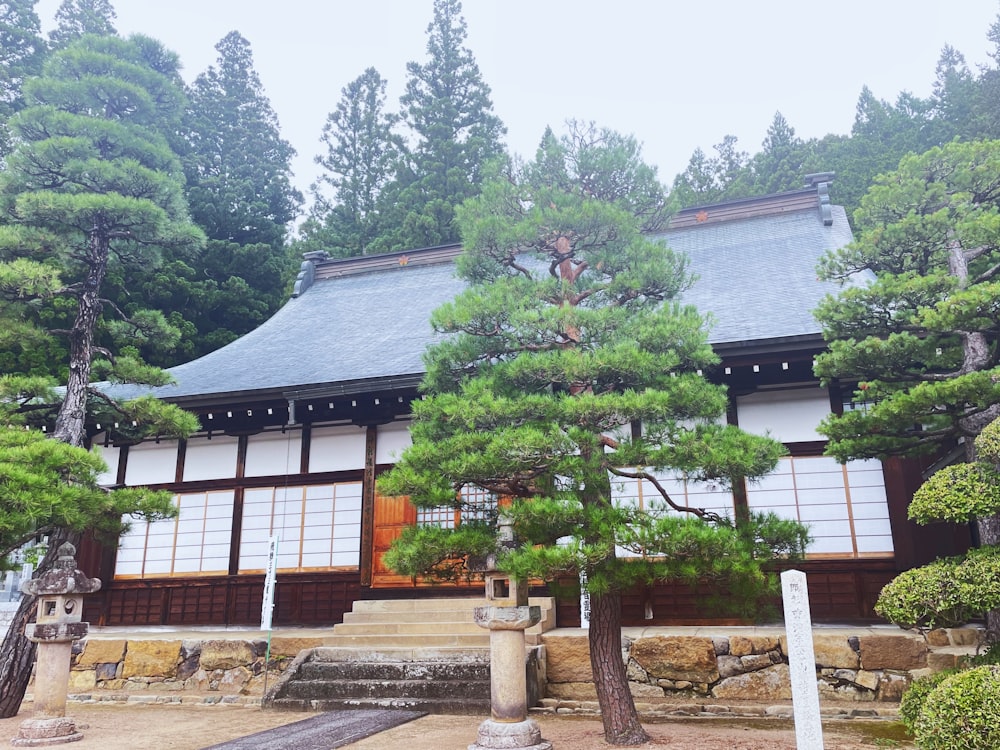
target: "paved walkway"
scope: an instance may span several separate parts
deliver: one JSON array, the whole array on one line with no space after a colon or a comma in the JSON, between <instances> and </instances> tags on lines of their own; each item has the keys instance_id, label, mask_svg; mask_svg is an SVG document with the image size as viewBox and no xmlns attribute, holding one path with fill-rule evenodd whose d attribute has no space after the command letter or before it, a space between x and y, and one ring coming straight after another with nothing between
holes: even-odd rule
<instances>
[{"instance_id":1,"label":"paved walkway","mask_svg":"<svg viewBox=\"0 0 1000 750\"><path fill-rule=\"evenodd\" d=\"M210 746L203 750L258 750L265 748L276 750L287 748L297 750L333 750L427 715L422 712L395 710L348 710L323 713L301 721L285 725L227 742Z\"/></svg>"}]
</instances>

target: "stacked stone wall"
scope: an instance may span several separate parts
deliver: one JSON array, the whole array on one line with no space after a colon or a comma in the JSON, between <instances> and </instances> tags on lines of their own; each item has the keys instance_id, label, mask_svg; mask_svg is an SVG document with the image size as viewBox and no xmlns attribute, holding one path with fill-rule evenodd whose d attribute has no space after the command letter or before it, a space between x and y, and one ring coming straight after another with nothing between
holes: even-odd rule
<instances>
[{"instance_id":1,"label":"stacked stone wall","mask_svg":"<svg viewBox=\"0 0 1000 750\"><path fill-rule=\"evenodd\" d=\"M638 632L626 628L621 647L634 697L642 704L676 699L737 704L741 702L774 703L791 700L787 643L780 629L757 629L753 634L679 635L649 627ZM221 639L108 638L91 636L75 644L69 694L99 698L146 695L177 696L260 697L264 691L266 640L227 638ZM974 627L932 631L925 636L886 628L828 632L817 628L813 638L820 698L859 703L895 702L914 678L953 666L976 650L982 632ZM543 634L544 655L538 666L547 705L554 707L596 701L586 632L557 630ZM323 637L276 636L272 638L267 680L272 686L301 650L323 646Z\"/></svg>"},{"instance_id":2,"label":"stacked stone wall","mask_svg":"<svg viewBox=\"0 0 1000 750\"><path fill-rule=\"evenodd\" d=\"M220 696L261 695L264 687L266 660L269 680L275 680L301 650L321 645L321 638L272 638L269 661L267 658L267 642L263 640L222 639L214 640L118 639L89 638L75 644L69 687L70 694L111 693L134 694L197 692L214 693Z\"/></svg>"},{"instance_id":3,"label":"stacked stone wall","mask_svg":"<svg viewBox=\"0 0 1000 750\"><path fill-rule=\"evenodd\" d=\"M771 634L694 636L680 635L623 635L622 650L633 695L640 703L676 698L736 702L745 701L769 703L792 700L787 641L778 629ZM926 636L900 631L825 634L817 629L813 637L820 698L855 702L896 702L914 678L957 665L962 658L974 654L982 633L973 627L933 631ZM547 698L550 704L596 701L596 692L591 676L587 635L554 632L543 635L547 666Z\"/></svg>"}]
</instances>

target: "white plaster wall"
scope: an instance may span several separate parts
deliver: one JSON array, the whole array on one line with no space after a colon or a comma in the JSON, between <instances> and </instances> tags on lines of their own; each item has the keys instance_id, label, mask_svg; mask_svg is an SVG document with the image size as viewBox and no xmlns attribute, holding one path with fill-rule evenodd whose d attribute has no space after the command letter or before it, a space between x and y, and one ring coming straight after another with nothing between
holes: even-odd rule
<instances>
[{"instance_id":1,"label":"white plaster wall","mask_svg":"<svg viewBox=\"0 0 1000 750\"><path fill-rule=\"evenodd\" d=\"M786 443L815 441L826 439L815 430L820 421L830 413L829 393L824 389L817 387L789 390L761 391L737 398L737 416L739 426L746 431L757 434L769 433L773 438Z\"/></svg>"},{"instance_id":2,"label":"white plaster wall","mask_svg":"<svg viewBox=\"0 0 1000 750\"><path fill-rule=\"evenodd\" d=\"M351 425L338 425L314 428L311 438L309 468L310 473L330 471L359 470L364 469L365 429Z\"/></svg>"},{"instance_id":3,"label":"white plaster wall","mask_svg":"<svg viewBox=\"0 0 1000 750\"><path fill-rule=\"evenodd\" d=\"M248 441L245 471L245 476L265 476L295 474L299 473L302 442L301 431L296 429L284 432L267 432L249 436Z\"/></svg>"},{"instance_id":4,"label":"white plaster wall","mask_svg":"<svg viewBox=\"0 0 1000 750\"><path fill-rule=\"evenodd\" d=\"M121 449L112 445L104 446L103 443L105 436L103 433L94 437L93 442L94 450L100 455L107 465L107 470L98 476L98 483L103 486L113 485L116 481Z\"/></svg>"},{"instance_id":5,"label":"white plaster wall","mask_svg":"<svg viewBox=\"0 0 1000 750\"><path fill-rule=\"evenodd\" d=\"M236 477L238 438L222 435L214 435L211 440L204 436L189 439L185 456L183 480L190 481L232 478Z\"/></svg>"},{"instance_id":6,"label":"white plaster wall","mask_svg":"<svg viewBox=\"0 0 1000 750\"><path fill-rule=\"evenodd\" d=\"M387 464L397 462L402 452L412 444L409 428L411 422L407 421L389 423L378 427L375 463L380 464Z\"/></svg>"},{"instance_id":7,"label":"white plaster wall","mask_svg":"<svg viewBox=\"0 0 1000 750\"><path fill-rule=\"evenodd\" d=\"M177 457L177 442L172 440L165 440L158 443L150 441L131 446L128 452L127 465L125 479L127 485L138 485L174 482L175 478Z\"/></svg>"}]
</instances>

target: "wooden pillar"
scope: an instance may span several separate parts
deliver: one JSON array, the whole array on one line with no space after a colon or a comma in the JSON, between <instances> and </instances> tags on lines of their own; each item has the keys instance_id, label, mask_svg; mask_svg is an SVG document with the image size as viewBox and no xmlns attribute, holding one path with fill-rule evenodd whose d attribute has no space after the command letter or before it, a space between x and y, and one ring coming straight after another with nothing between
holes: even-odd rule
<instances>
[{"instance_id":1,"label":"wooden pillar","mask_svg":"<svg viewBox=\"0 0 1000 750\"><path fill-rule=\"evenodd\" d=\"M377 436L377 425L368 425L366 429L365 460L362 489L362 504L360 564L361 586L370 587L372 582L374 532L374 520Z\"/></svg>"}]
</instances>

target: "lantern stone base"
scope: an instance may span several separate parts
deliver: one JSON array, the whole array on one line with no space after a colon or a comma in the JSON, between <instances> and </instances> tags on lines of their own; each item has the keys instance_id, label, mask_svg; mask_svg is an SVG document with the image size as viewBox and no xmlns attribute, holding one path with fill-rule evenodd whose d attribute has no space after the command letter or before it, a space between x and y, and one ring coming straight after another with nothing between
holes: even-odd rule
<instances>
[{"instance_id":1,"label":"lantern stone base","mask_svg":"<svg viewBox=\"0 0 1000 750\"><path fill-rule=\"evenodd\" d=\"M489 719L481 724L478 731L478 741L474 744L468 746L468 750L552 750L552 744L548 741L542 739L540 729L535 721L531 719L517 722L500 722Z\"/></svg>"},{"instance_id":2,"label":"lantern stone base","mask_svg":"<svg viewBox=\"0 0 1000 750\"><path fill-rule=\"evenodd\" d=\"M73 742L83 739L84 735L78 731L74 719L66 717L43 719L27 719L21 723L17 736L10 741L12 745L20 747L33 747L46 746Z\"/></svg>"}]
</instances>

